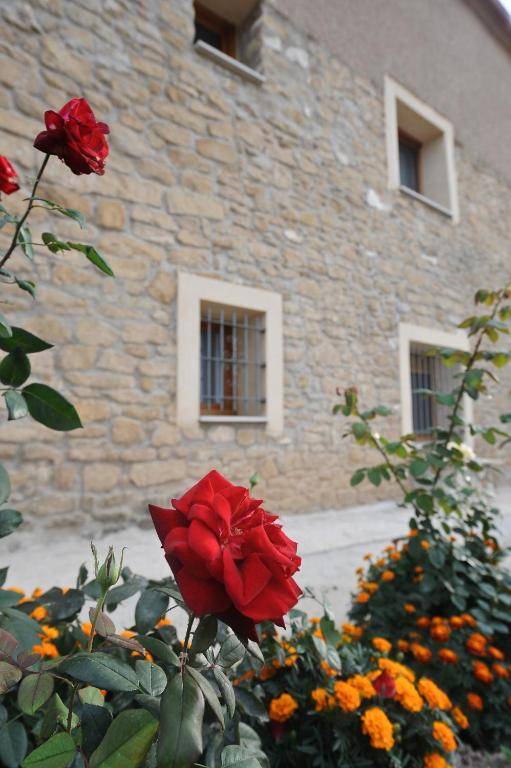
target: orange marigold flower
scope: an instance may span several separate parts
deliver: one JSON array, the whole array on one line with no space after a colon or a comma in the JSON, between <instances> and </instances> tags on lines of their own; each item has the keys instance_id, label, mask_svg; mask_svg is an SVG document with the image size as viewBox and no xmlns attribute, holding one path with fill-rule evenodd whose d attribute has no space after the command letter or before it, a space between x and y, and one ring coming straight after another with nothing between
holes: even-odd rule
<instances>
[{"instance_id":1,"label":"orange marigold flower","mask_svg":"<svg viewBox=\"0 0 511 768\"><path fill-rule=\"evenodd\" d=\"M364 569L362 567L358 567L355 572L358 575L362 575L364 573Z\"/></svg>"},{"instance_id":2,"label":"orange marigold flower","mask_svg":"<svg viewBox=\"0 0 511 768\"><path fill-rule=\"evenodd\" d=\"M377 592L379 588L379 585L375 582L363 582L361 586L363 590L367 591L371 595Z\"/></svg>"},{"instance_id":3,"label":"orange marigold flower","mask_svg":"<svg viewBox=\"0 0 511 768\"><path fill-rule=\"evenodd\" d=\"M451 649L443 648L439 650L438 656L444 663L451 664L456 664L458 661L458 655Z\"/></svg>"},{"instance_id":4,"label":"orange marigold flower","mask_svg":"<svg viewBox=\"0 0 511 768\"><path fill-rule=\"evenodd\" d=\"M499 663L494 663L492 666L493 671L496 676L500 678L505 679L509 678L509 670L503 665Z\"/></svg>"},{"instance_id":5,"label":"orange marigold flower","mask_svg":"<svg viewBox=\"0 0 511 768\"><path fill-rule=\"evenodd\" d=\"M440 642L446 642L450 637L451 633L451 629L447 623L437 623L431 627L430 631L430 635L435 641Z\"/></svg>"},{"instance_id":6,"label":"orange marigold flower","mask_svg":"<svg viewBox=\"0 0 511 768\"><path fill-rule=\"evenodd\" d=\"M480 633L472 633L468 639L466 645L468 651L474 655L480 656L484 656L486 652L486 648L487 642L486 638Z\"/></svg>"},{"instance_id":7,"label":"orange marigold flower","mask_svg":"<svg viewBox=\"0 0 511 768\"><path fill-rule=\"evenodd\" d=\"M427 540L423 540L422 542L421 540L421 547L426 550L427 550L430 548L430 544Z\"/></svg>"},{"instance_id":8,"label":"orange marigold flower","mask_svg":"<svg viewBox=\"0 0 511 768\"><path fill-rule=\"evenodd\" d=\"M401 639L397 641L397 646L400 651L404 652L408 652L410 647L410 643L405 640Z\"/></svg>"},{"instance_id":9,"label":"orange marigold flower","mask_svg":"<svg viewBox=\"0 0 511 768\"><path fill-rule=\"evenodd\" d=\"M492 658L498 661L502 661L505 657L503 652L497 648L493 646L489 646L488 648L488 652L491 657Z\"/></svg>"},{"instance_id":10,"label":"orange marigold flower","mask_svg":"<svg viewBox=\"0 0 511 768\"><path fill-rule=\"evenodd\" d=\"M477 711L483 711L483 703L482 698L477 694L471 692L467 694L467 703L470 709Z\"/></svg>"},{"instance_id":11,"label":"orange marigold flower","mask_svg":"<svg viewBox=\"0 0 511 768\"><path fill-rule=\"evenodd\" d=\"M32 598L34 599L38 599L43 593L42 589L40 587L36 587L33 591L31 595Z\"/></svg>"},{"instance_id":12,"label":"orange marigold flower","mask_svg":"<svg viewBox=\"0 0 511 768\"><path fill-rule=\"evenodd\" d=\"M89 622L85 622L81 624L81 628L85 635L89 637L91 633L92 629L92 624Z\"/></svg>"},{"instance_id":13,"label":"orange marigold flower","mask_svg":"<svg viewBox=\"0 0 511 768\"><path fill-rule=\"evenodd\" d=\"M276 674L276 670L274 668L264 665L266 666L263 666L259 673L259 679L262 681L266 681L270 679Z\"/></svg>"},{"instance_id":14,"label":"orange marigold flower","mask_svg":"<svg viewBox=\"0 0 511 768\"><path fill-rule=\"evenodd\" d=\"M450 623L453 629L458 629L463 627L464 625L464 621L462 617L460 616L454 616L450 618Z\"/></svg>"},{"instance_id":15,"label":"orange marigold flower","mask_svg":"<svg viewBox=\"0 0 511 768\"><path fill-rule=\"evenodd\" d=\"M11 587L7 587L8 591L14 592L23 596L25 595L25 592L21 588L13 586L9 586Z\"/></svg>"},{"instance_id":16,"label":"orange marigold flower","mask_svg":"<svg viewBox=\"0 0 511 768\"><path fill-rule=\"evenodd\" d=\"M326 660L322 660L320 665L324 673L329 677L335 677L338 675L338 671L331 667Z\"/></svg>"},{"instance_id":17,"label":"orange marigold flower","mask_svg":"<svg viewBox=\"0 0 511 768\"><path fill-rule=\"evenodd\" d=\"M416 608L413 604L409 603L407 603L404 606L405 613L412 614L416 612Z\"/></svg>"},{"instance_id":18,"label":"orange marigold flower","mask_svg":"<svg viewBox=\"0 0 511 768\"><path fill-rule=\"evenodd\" d=\"M335 698L324 688L315 688L311 693L311 697L314 703L314 707L316 712L321 712L331 708L335 705Z\"/></svg>"},{"instance_id":19,"label":"orange marigold flower","mask_svg":"<svg viewBox=\"0 0 511 768\"><path fill-rule=\"evenodd\" d=\"M362 699L366 699L374 697L376 694L374 687L368 677L358 674L353 676L347 680L348 684L355 688L359 692Z\"/></svg>"},{"instance_id":20,"label":"orange marigold flower","mask_svg":"<svg viewBox=\"0 0 511 768\"><path fill-rule=\"evenodd\" d=\"M282 646L286 653L286 657L284 661L285 666L293 666L296 662L298 660L298 656L297 649L286 641L282 641Z\"/></svg>"},{"instance_id":21,"label":"orange marigold flower","mask_svg":"<svg viewBox=\"0 0 511 768\"><path fill-rule=\"evenodd\" d=\"M424 768L449 768L449 767L444 757L438 753L432 753L425 756L424 761Z\"/></svg>"},{"instance_id":22,"label":"orange marigold flower","mask_svg":"<svg viewBox=\"0 0 511 768\"><path fill-rule=\"evenodd\" d=\"M288 693L283 693L278 697L271 700L269 708L269 716L272 721L276 722L283 723L290 719L298 708L298 705L294 698Z\"/></svg>"},{"instance_id":23,"label":"orange marigold flower","mask_svg":"<svg viewBox=\"0 0 511 768\"><path fill-rule=\"evenodd\" d=\"M56 640L59 636L59 631L55 628L48 625L41 625L42 633L42 637L43 637L49 640Z\"/></svg>"},{"instance_id":24,"label":"orange marigold flower","mask_svg":"<svg viewBox=\"0 0 511 768\"><path fill-rule=\"evenodd\" d=\"M468 719L463 712L459 707L454 707L452 710L452 715L455 721L461 729L466 729L469 727L469 723Z\"/></svg>"},{"instance_id":25,"label":"orange marigold flower","mask_svg":"<svg viewBox=\"0 0 511 768\"><path fill-rule=\"evenodd\" d=\"M47 658L55 658L59 656L58 648L51 642L43 639L41 643L42 644L34 645L32 649L34 653L37 653Z\"/></svg>"},{"instance_id":26,"label":"orange marigold flower","mask_svg":"<svg viewBox=\"0 0 511 768\"><path fill-rule=\"evenodd\" d=\"M248 670L242 674L238 677L233 680L233 685L238 685L241 683L251 679L255 676L255 670Z\"/></svg>"},{"instance_id":27,"label":"orange marigold flower","mask_svg":"<svg viewBox=\"0 0 511 768\"><path fill-rule=\"evenodd\" d=\"M385 559L383 558L379 558L378 560L377 558L375 565L379 568L383 568L385 564Z\"/></svg>"},{"instance_id":28,"label":"orange marigold flower","mask_svg":"<svg viewBox=\"0 0 511 768\"><path fill-rule=\"evenodd\" d=\"M351 712L355 710L360 706L361 700L360 693L356 688L344 681L339 681L334 684L334 694L338 705L344 712Z\"/></svg>"},{"instance_id":29,"label":"orange marigold flower","mask_svg":"<svg viewBox=\"0 0 511 768\"><path fill-rule=\"evenodd\" d=\"M163 618L158 621L155 627L157 629L167 626L169 626L173 623L167 618Z\"/></svg>"},{"instance_id":30,"label":"orange marigold flower","mask_svg":"<svg viewBox=\"0 0 511 768\"><path fill-rule=\"evenodd\" d=\"M342 623L342 629L344 633L350 636L354 639L359 639L363 633L363 629L360 627L358 627L351 623Z\"/></svg>"},{"instance_id":31,"label":"orange marigold flower","mask_svg":"<svg viewBox=\"0 0 511 768\"><path fill-rule=\"evenodd\" d=\"M413 538L418 535L418 529L410 529L408 533L408 537L411 538Z\"/></svg>"},{"instance_id":32,"label":"orange marigold flower","mask_svg":"<svg viewBox=\"0 0 511 768\"><path fill-rule=\"evenodd\" d=\"M136 636L136 632L129 630L125 629L120 633L121 637L125 638L126 639L130 639Z\"/></svg>"},{"instance_id":33,"label":"orange marigold flower","mask_svg":"<svg viewBox=\"0 0 511 768\"><path fill-rule=\"evenodd\" d=\"M384 638L378 637L372 638L372 644L375 649L381 653L388 654L392 649L392 645L389 641Z\"/></svg>"},{"instance_id":34,"label":"orange marigold flower","mask_svg":"<svg viewBox=\"0 0 511 768\"><path fill-rule=\"evenodd\" d=\"M494 677L488 666L484 662L478 661L474 661L472 665L472 670L475 678L486 684L490 684L494 679Z\"/></svg>"},{"instance_id":35,"label":"orange marigold flower","mask_svg":"<svg viewBox=\"0 0 511 768\"><path fill-rule=\"evenodd\" d=\"M416 625L420 628L426 628L430 626L431 621L429 617L423 616L425 617L421 617L416 620Z\"/></svg>"},{"instance_id":36,"label":"orange marigold flower","mask_svg":"<svg viewBox=\"0 0 511 768\"><path fill-rule=\"evenodd\" d=\"M473 627L477 627L477 622L473 616L472 617L469 613L465 613L461 615L461 617L465 626Z\"/></svg>"},{"instance_id":37,"label":"orange marigold flower","mask_svg":"<svg viewBox=\"0 0 511 768\"><path fill-rule=\"evenodd\" d=\"M396 693L394 698L406 709L411 712L421 712L423 708L424 702L422 698L417 691L414 685L410 681L403 677L399 677L396 681Z\"/></svg>"},{"instance_id":38,"label":"orange marigold flower","mask_svg":"<svg viewBox=\"0 0 511 768\"><path fill-rule=\"evenodd\" d=\"M382 572L381 576L381 580L385 582L389 582L394 580L395 578L395 573L390 570L386 570Z\"/></svg>"},{"instance_id":39,"label":"orange marigold flower","mask_svg":"<svg viewBox=\"0 0 511 768\"><path fill-rule=\"evenodd\" d=\"M418 574L422 574L424 572L424 568L421 566L417 566L414 568L414 572Z\"/></svg>"},{"instance_id":40,"label":"orange marigold flower","mask_svg":"<svg viewBox=\"0 0 511 768\"><path fill-rule=\"evenodd\" d=\"M372 553L366 553L363 557L363 559L367 561L372 559L371 558L373 557Z\"/></svg>"},{"instance_id":41,"label":"orange marigold flower","mask_svg":"<svg viewBox=\"0 0 511 768\"><path fill-rule=\"evenodd\" d=\"M447 752L451 752L457 749L457 744L455 735L449 726L440 721L435 721L433 725L433 738L440 743L443 749Z\"/></svg>"},{"instance_id":42,"label":"orange marigold flower","mask_svg":"<svg viewBox=\"0 0 511 768\"><path fill-rule=\"evenodd\" d=\"M386 670L395 678L403 677L411 682L415 682L415 675L413 671L404 665L387 658L380 658L378 661L378 666L380 670Z\"/></svg>"},{"instance_id":43,"label":"orange marigold flower","mask_svg":"<svg viewBox=\"0 0 511 768\"><path fill-rule=\"evenodd\" d=\"M448 696L429 678L424 677L419 680L418 686L419 692L427 702L431 708L445 711L452 709L452 703Z\"/></svg>"},{"instance_id":44,"label":"orange marigold flower","mask_svg":"<svg viewBox=\"0 0 511 768\"><path fill-rule=\"evenodd\" d=\"M383 749L389 752L394 745L393 726L384 711L378 707L374 707L367 710L362 717L362 732L370 738L371 746L376 749Z\"/></svg>"},{"instance_id":45,"label":"orange marigold flower","mask_svg":"<svg viewBox=\"0 0 511 768\"><path fill-rule=\"evenodd\" d=\"M401 557L401 553L397 551L390 553L390 559L395 562L399 561Z\"/></svg>"},{"instance_id":46,"label":"orange marigold flower","mask_svg":"<svg viewBox=\"0 0 511 768\"><path fill-rule=\"evenodd\" d=\"M410 649L413 655L418 662L426 663L430 661L432 657L432 652L426 647L418 643L411 643Z\"/></svg>"},{"instance_id":47,"label":"orange marigold flower","mask_svg":"<svg viewBox=\"0 0 511 768\"><path fill-rule=\"evenodd\" d=\"M38 606L30 613L30 617L36 620L37 621L41 621L45 619L46 618L48 614L47 609L43 606Z\"/></svg>"},{"instance_id":48,"label":"orange marigold flower","mask_svg":"<svg viewBox=\"0 0 511 768\"><path fill-rule=\"evenodd\" d=\"M365 592L360 592L357 597L356 599L357 603L363 604L368 602L370 598L370 597L369 593Z\"/></svg>"}]
</instances>

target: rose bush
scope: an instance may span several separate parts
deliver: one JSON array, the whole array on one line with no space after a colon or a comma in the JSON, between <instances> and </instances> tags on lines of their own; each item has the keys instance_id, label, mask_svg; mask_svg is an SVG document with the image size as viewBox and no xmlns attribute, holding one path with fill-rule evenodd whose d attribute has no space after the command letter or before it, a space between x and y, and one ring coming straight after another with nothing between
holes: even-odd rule
<instances>
[{"instance_id":1,"label":"rose bush","mask_svg":"<svg viewBox=\"0 0 511 768\"><path fill-rule=\"evenodd\" d=\"M8 195L9 195L19 190L19 186L17 182L18 176L17 172L8 159L4 156L0 156L0 191Z\"/></svg>"},{"instance_id":2,"label":"rose bush","mask_svg":"<svg viewBox=\"0 0 511 768\"><path fill-rule=\"evenodd\" d=\"M261 500L251 498L247 489L233 485L214 469L179 499L172 499L172 510L150 505L149 509L167 559L186 603L197 616L213 613L236 631L257 641L255 624L269 620L284 627L284 616L296 603L301 592L291 576L299 569L301 559L296 555L297 545L286 536L276 516L267 513L261 506Z\"/></svg>"}]
</instances>

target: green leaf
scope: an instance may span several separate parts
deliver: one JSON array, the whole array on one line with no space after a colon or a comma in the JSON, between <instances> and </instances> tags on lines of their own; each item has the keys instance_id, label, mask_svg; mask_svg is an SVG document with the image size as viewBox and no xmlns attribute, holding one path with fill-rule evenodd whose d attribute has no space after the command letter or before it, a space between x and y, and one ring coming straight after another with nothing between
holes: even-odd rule
<instances>
[{"instance_id":1,"label":"green leaf","mask_svg":"<svg viewBox=\"0 0 511 768\"><path fill-rule=\"evenodd\" d=\"M49 386L39 383L32 383L25 387L22 392L30 414L35 420L51 429L58 431L69 431L83 426L73 405L61 395Z\"/></svg>"},{"instance_id":2,"label":"green leaf","mask_svg":"<svg viewBox=\"0 0 511 768\"><path fill-rule=\"evenodd\" d=\"M157 665L149 661L143 660L137 660L135 664L135 670L140 682L140 686L148 695L157 697L161 695L166 687L167 679L164 671Z\"/></svg>"},{"instance_id":3,"label":"green leaf","mask_svg":"<svg viewBox=\"0 0 511 768\"><path fill-rule=\"evenodd\" d=\"M20 765L26 753L28 746L28 742L26 732L22 723L18 721L10 721L0 727L0 763L6 768L18 768Z\"/></svg>"},{"instance_id":4,"label":"green leaf","mask_svg":"<svg viewBox=\"0 0 511 768\"><path fill-rule=\"evenodd\" d=\"M229 745L222 750L221 757L221 768L261 768L261 764L251 751L243 747L236 745Z\"/></svg>"},{"instance_id":5,"label":"green leaf","mask_svg":"<svg viewBox=\"0 0 511 768\"><path fill-rule=\"evenodd\" d=\"M268 721L268 714L265 704L250 690L238 686L235 689L235 697L237 703L245 714L256 719L263 721Z\"/></svg>"},{"instance_id":6,"label":"green leaf","mask_svg":"<svg viewBox=\"0 0 511 768\"><path fill-rule=\"evenodd\" d=\"M232 718L234 715L236 703L235 698L234 689L230 680L220 668L214 665L213 669L213 673L218 686L220 689L230 717Z\"/></svg>"},{"instance_id":7,"label":"green leaf","mask_svg":"<svg viewBox=\"0 0 511 768\"><path fill-rule=\"evenodd\" d=\"M9 476L3 465L0 464L0 504L5 503L8 499L11 492L11 488Z\"/></svg>"},{"instance_id":8,"label":"green leaf","mask_svg":"<svg viewBox=\"0 0 511 768\"><path fill-rule=\"evenodd\" d=\"M22 514L15 509L0 509L0 539L13 533L23 521Z\"/></svg>"},{"instance_id":9,"label":"green leaf","mask_svg":"<svg viewBox=\"0 0 511 768\"><path fill-rule=\"evenodd\" d=\"M359 484L364 480L365 476L365 470L363 469L359 469L351 476L350 483L351 486L355 486Z\"/></svg>"},{"instance_id":10,"label":"green leaf","mask_svg":"<svg viewBox=\"0 0 511 768\"><path fill-rule=\"evenodd\" d=\"M76 752L76 747L73 738L67 733L63 732L54 735L47 741L30 753L25 759L22 764L22 768L66 768L73 758Z\"/></svg>"},{"instance_id":11,"label":"green leaf","mask_svg":"<svg viewBox=\"0 0 511 768\"><path fill-rule=\"evenodd\" d=\"M419 494L416 498L416 502L418 507L427 514L431 514L434 509L434 505L433 498L426 494Z\"/></svg>"},{"instance_id":12,"label":"green leaf","mask_svg":"<svg viewBox=\"0 0 511 768\"><path fill-rule=\"evenodd\" d=\"M48 704L44 709L44 715L40 730L40 736L43 738L49 738L55 731L58 724L66 729L69 717L69 709L63 702L60 696L55 693ZM71 724L73 729L78 725L78 716L73 712L71 720Z\"/></svg>"},{"instance_id":13,"label":"green leaf","mask_svg":"<svg viewBox=\"0 0 511 768\"><path fill-rule=\"evenodd\" d=\"M215 641L218 628L218 622L216 617L212 615L202 617L195 631L193 638L191 650L192 655L203 652L209 648Z\"/></svg>"},{"instance_id":14,"label":"green leaf","mask_svg":"<svg viewBox=\"0 0 511 768\"><path fill-rule=\"evenodd\" d=\"M61 241L53 235L54 234L47 232L42 233L42 238L43 242L48 248L52 253L57 253L61 251L67 251L71 250L69 244L65 241Z\"/></svg>"},{"instance_id":15,"label":"green leaf","mask_svg":"<svg viewBox=\"0 0 511 768\"><path fill-rule=\"evenodd\" d=\"M19 288L27 292L35 299L36 293L36 287L34 282L29 280L25 280L15 277L15 281Z\"/></svg>"},{"instance_id":16,"label":"green leaf","mask_svg":"<svg viewBox=\"0 0 511 768\"><path fill-rule=\"evenodd\" d=\"M202 692L206 701L223 729L225 726L222 709L217 695L214 689L210 683L201 672L189 666L186 667L186 672L192 676L198 685Z\"/></svg>"},{"instance_id":17,"label":"green leaf","mask_svg":"<svg viewBox=\"0 0 511 768\"><path fill-rule=\"evenodd\" d=\"M197 683L190 675L177 674L168 684L161 700L160 717L160 733L158 745L158 768L188 768L196 761L203 751L202 727L204 712L204 698L202 692Z\"/></svg>"},{"instance_id":18,"label":"green leaf","mask_svg":"<svg viewBox=\"0 0 511 768\"><path fill-rule=\"evenodd\" d=\"M40 643L40 639L39 634L41 630L39 623L21 611L16 608L4 608L0 620L0 626L16 637L22 650L31 650L34 645Z\"/></svg>"},{"instance_id":19,"label":"green leaf","mask_svg":"<svg viewBox=\"0 0 511 768\"><path fill-rule=\"evenodd\" d=\"M85 219L84 215L80 212L74 209L67 208L53 201L44 198L36 197L35 196L34 200L45 204L45 207L47 207L51 210L57 212L74 220L79 224L82 230L85 225Z\"/></svg>"},{"instance_id":20,"label":"green leaf","mask_svg":"<svg viewBox=\"0 0 511 768\"><path fill-rule=\"evenodd\" d=\"M138 635L136 638L140 644L156 658L165 664L173 666L180 666L180 661L177 655L171 647L157 638L142 636Z\"/></svg>"},{"instance_id":21,"label":"green leaf","mask_svg":"<svg viewBox=\"0 0 511 768\"><path fill-rule=\"evenodd\" d=\"M44 351L53 347L52 344L43 340L31 333L20 327L12 326L12 336L5 338L0 337L0 349L9 352L19 349L27 354L30 354Z\"/></svg>"},{"instance_id":22,"label":"green leaf","mask_svg":"<svg viewBox=\"0 0 511 768\"><path fill-rule=\"evenodd\" d=\"M101 744L93 753L89 762L90 768L139 768L144 761L158 729L158 722L147 710L141 709L122 711L110 725Z\"/></svg>"},{"instance_id":23,"label":"green leaf","mask_svg":"<svg viewBox=\"0 0 511 768\"><path fill-rule=\"evenodd\" d=\"M5 400L8 413L8 421L15 420L26 417L28 413L27 405L22 394L10 388L8 391L3 393Z\"/></svg>"},{"instance_id":24,"label":"green leaf","mask_svg":"<svg viewBox=\"0 0 511 768\"><path fill-rule=\"evenodd\" d=\"M0 312L0 338L8 338L12 336L12 329L4 315Z\"/></svg>"},{"instance_id":25,"label":"green leaf","mask_svg":"<svg viewBox=\"0 0 511 768\"><path fill-rule=\"evenodd\" d=\"M30 229L27 225L23 225L20 229L18 236L18 242L20 245L24 254L30 261L34 261L34 253L32 243L32 238L31 234Z\"/></svg>"},{"instance_id":26,"label":"green leaf","mask_svg":"<svg viewBox=\"0 0 511 768\"><path fill-rule=\"evenodd\" d=\"M6 661L0 661L0 695L9 691L12 687L18 683L22 676L21 670L17 667Z\"/></svg>"},{"instance_id":27,"label":"green leaf","mask_svg":"<svg viewBox=\"0 0 511 768\"><path fill-rule=\"evenodd\" d=\"M135 622L137 630L140 634L144 634L150 631L166 612L169 602L169 598L161 592L153 589L147 589L142 592L135 609Z\"/></svg>"},{"instance_id":28,"label":"green leaf","mask_svg":"<svg viewBox=\"0 0 511 768\"><path fill-rule=\"evenodd\" d=\"M112 716L110 711L106 707L89 702L84 704L81 717L82 747L87 756L90 756L100 745L112 721Z\"/></svg>"},{"instance_id":29,"label":"green leaf","mask_svg":"<svg viewBox=\"0 0 511 768\"><path fill-rule=\"evenodd\" d=\"M108 264L93 246L77 243L68 242L68 245L75 250L77 250L85 254L86 258L108 276L114 276L114 273Z\"/></svg>"},{"instance_id":30,"label":"green leaf","mask_svg":"<svg viewBox=\"0 0 511 768\"><path fill-rule=\"evenodd\" d=\"M0 381L4 384L11 387L16 387L20 386L26 381L30 374L31 370L30 362L28 357L22 350L16 350L4 357L0 364Z\"/></svg>"},{"instance_id":31,"label":"green leaf","mask_svg":"<svg viewBox=\"0 0 511 768\"><path fill-rule=\"evenodd\" d=\"M217 663L222 667L230 667L242 659L245 654L245 647L235 634L230 634L224 641L221 646L217 659Z\"/></svg>"},{"instance_id":32,"label":"green leaf","mask_svg":"<svg viewBox=\"0 0 511 768\"><path fill-rule=\"evenodd\" d=\"M492 362L496 367L501 368L506 366L509 361L510 357L507 353L498 353L493 357Z\"/></svg>"},{"instance_id":33,"label":"green leaf","mask_svg":"<svg viewBox=\"0 0 511 768\"><path fill-rule=\"evenodd\" d=\"M61 672L81 682L85 682L98 688L110 691L134 691L139 690L139 679L130 666L114 657L102 652L87 653L83 652L70 657L60 664L59 668Z\"/></svg>"},{"instance_id":34,"label":"green leaf","mask_svg":"<svg viewBox=\"0 0 511 768\"><path fill-rule=\"evenodd\" d=\"M409 468L411 475L415 478L419 478L423 476L427 471L429 466L428 462L420 458L415 458L411 463Z\"/></svg>"},{"instance_id":35,"label":"green leaf","mask_svg":"<svg viewBox=\"0 0 511 768\"><path fill-rule=\"evenodd\" d=\"M20 594L12 590L8 590L0 589L0 610L6 607L10 607L17 604L20 599Z\"/></svg>"},{"instance_id":36,"label":"green leaf","mask_svg":"<svg viewBox=\"0 0 511 768\"><path fill-rule=\"evenodd\" d=\"M427 553L429 560L433 566L437 569L443 568L445 561L445 551L441 547L437 546L433 546L428 549Z\"/></svg>"},{"instance_id":37,"label":"green leaf","mask_svg":"<svg viewBox=\"0 0 511 768\"><path fill-rule=\"evenodd\" d=\"M52 695L54 688L54 679L50 674L46 673L40 674L31 674L24 678L21 683L18 690L18 705L23 712L28 715L34 715L37 711Z\"/></svg>"},{"instance_id":38,"label":"green leaf","mask_svg":"<svg viewBox=\"0 0 511 768\"><path fill-rule=\"evenodd\" d=\"M367 476L369 480L373 485L377 486L381 485L382 477L381 471L379 467L371 467L367 472Z\"/></svg>"},{"instance_id":39,"label":"green leaf","mask_svg":"<svg viewBox=\"0 0 511 768\"><path fill-rule=\"evenodd\" d=\"M104 702L104 698L99 689L93 686L87 686L78 691L78 695L80 700L84 705L87 704L94 705L99 707L103 706Z\"/></svg>"}]
</instances>

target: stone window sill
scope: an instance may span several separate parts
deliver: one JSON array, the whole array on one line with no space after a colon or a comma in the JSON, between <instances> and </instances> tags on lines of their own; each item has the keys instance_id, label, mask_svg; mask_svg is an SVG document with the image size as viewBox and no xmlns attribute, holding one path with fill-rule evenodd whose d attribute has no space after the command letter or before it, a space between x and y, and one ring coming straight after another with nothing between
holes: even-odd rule
<instances>
[{"instance_id":1,"label":"stone window sill","mask_svg":"<svg viewBox=\"0 0 511 768\"><path fill-rule=\"evenodd\" d=\"M427 197L404 185L400 185L399 189L403 193L412 197L418 200L441 213L449 218L453 218L453 212L449 209L437 203L430 198Z\"/></svg>"},{"instance_id":2,"label":"stone window sill","mask_svg":"<svg viewBox=\"0 0 511 768\"><path fill-rule=\"evenodd\" d=\"M199 418L200 423L229 423L233 424L256 423L266 424L267 420L266 416L227 416L229 415L221 416L208 416L206 415Z\"/></svg>"},{"instance_id":3,"label":"stone window sill","mask_svg":"<svg viewBox=\"0 0 511 768\"><path fill-rule=\"evenodd\" d=\"M232 57L227 55L221 51L201 40L197 40L194 44L194 48L199 54L208 58L227 69L237 74L243 78L253 83L260 85L264 83L266 79L262 74Z\"/></svg>"}]
</instances>

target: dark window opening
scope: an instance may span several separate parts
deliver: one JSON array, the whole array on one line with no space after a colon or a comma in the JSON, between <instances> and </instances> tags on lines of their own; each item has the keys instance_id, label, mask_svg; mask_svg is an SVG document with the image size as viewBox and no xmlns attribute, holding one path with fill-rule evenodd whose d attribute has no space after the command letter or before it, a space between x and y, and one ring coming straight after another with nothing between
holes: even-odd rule
<instances>
[{"instance_id":1,"label":"dark window opening","mask_svg":"<svg viewBox=\"0 0 511 768\"><path fill-rule=\"evenodd\" d=\"M401 185L419 193L421 192L420 165L420 156L421 144L412 138L400 131L399 134L399 153L400 181Z\"/></svg>"},{"instance_id":2,"label":"dark window opening","mask_svg":"<svg viewBox=\"0 0 511 768\"><path fill-rule=\"evenodd\" d=\"M449 407L439 404L430 392L434 391L444 394L450 393L459 383L455 377L458 368L451 369L447 368L438 354L429 354L427 348L416 345L412 345L410 355L411 386L412 402L412 417L413 433L418 436L429 437L434 429L449 429Z\"/></svg>"},{"instance_id":3,"label":"dark window opening","mask_svg":"<svg viewBox=\"0 0 511 768\"><path fill-rule=\"evenodd\" d=\"M201 40L215 48L232 57L236 57L236 28L233 24L219 16L198 2L195 2L195 33L194 42Z\"/></svg>"}]
</instances>

